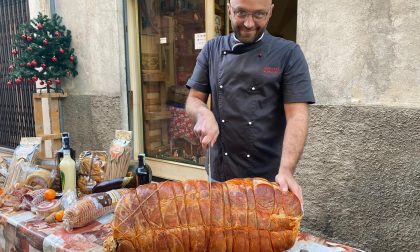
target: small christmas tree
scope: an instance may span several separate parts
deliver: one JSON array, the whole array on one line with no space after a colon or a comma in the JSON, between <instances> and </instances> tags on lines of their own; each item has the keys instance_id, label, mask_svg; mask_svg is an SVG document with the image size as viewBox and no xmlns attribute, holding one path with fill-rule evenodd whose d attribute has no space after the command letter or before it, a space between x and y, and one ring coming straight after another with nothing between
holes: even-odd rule
<instances>
[{"instance_id":1,"label":"small christmas tree","mask_svg":"<svg viewBox=\"0 0 420 252\"><path fill-rule=\"evenodd\" d=\"M9 69L10 71L8 85L21 85L25 79L32 84L38 82L43 87L39 89L46 89L48 93L52 91L61 92L61 82L64 77L74 77L79 73L76 71L77 59L74 53L74 48L70 48L71 40L71 32L63 25L61 25L62 18L54 14L51 19L47 16L39 13L37 17L28 23L21 25L13 44L12 55L13 55Z\"/></svg>"}]
</instances>

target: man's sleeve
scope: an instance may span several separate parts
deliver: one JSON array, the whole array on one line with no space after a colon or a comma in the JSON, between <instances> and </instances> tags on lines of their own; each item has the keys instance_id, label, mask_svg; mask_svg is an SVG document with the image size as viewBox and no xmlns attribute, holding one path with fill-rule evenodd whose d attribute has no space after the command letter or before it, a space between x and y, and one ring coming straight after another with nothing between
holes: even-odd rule
<instances>
[{"instance_id":1,"label":"man's sleeve","mask_svg":"<svg viewBox=\"0 0 420 252\"><path fill-rule=\"evenodd\" d=\"M286 103L301 102L314 103L315 101L311 81L308 65L302 51L298 45L295 45L292 51L288 60L285 65L283 76L282 86L283 96L283 102Z\"/></svg>"},{"instance_id":2,"label":"man's sleeve","mask_svg":"<svg viewBox=\"0 0 420 252\"><path fill-rule=\"evenodd\" d=\"M211 93L209 77L209 43L206 43L206 44L199 54L197 58L195 67L193 71L192 75L186 84L187 88L192 88L196 90L200 91L204 93Z\"/></svg>"}]
</instances>

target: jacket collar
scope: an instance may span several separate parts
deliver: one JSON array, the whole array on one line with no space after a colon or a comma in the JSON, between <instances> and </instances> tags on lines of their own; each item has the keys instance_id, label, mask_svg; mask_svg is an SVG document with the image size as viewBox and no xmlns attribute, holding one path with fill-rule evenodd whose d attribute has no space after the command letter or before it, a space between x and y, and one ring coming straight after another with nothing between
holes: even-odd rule
<instances>
[{"instance_id":1,"label":"jacket collar","mask_svg":"<svg viewBox=\"0 0 420 252\"><path fill-rule=\"evenodd\" d=\"M261 45L265 41L267 36L268 36L267 31L264 31L264 32L255 42L251 43L246 43L246 44L239 41L236 37L234 33L231 33L230 36L230 43L231 51L234 53L242 53L248 51Z\"/></svg>"}]
</instances>

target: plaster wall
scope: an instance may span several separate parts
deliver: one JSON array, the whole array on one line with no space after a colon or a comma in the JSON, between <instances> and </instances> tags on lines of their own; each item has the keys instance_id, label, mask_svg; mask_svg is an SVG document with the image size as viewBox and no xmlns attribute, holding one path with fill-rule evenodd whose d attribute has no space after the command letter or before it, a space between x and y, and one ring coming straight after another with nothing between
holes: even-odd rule
<instances>
[{"instance_id":1,"label":"plaster wall","mask_svg":"<svg viewBox=\"0 0 420 252\"><path fill-rule=\"evenodd\" d=\"M397 0L375 1L365 1L361 0L351 1L340 0L336 1L322 0L316 1L298 0L298 29L297 40L301 45L309 62L318 104L351 104L374 105L420 107L420 34L418 30L420 23L420 2L415 0L401 1Z\"/></svg>"},{"instance_id":2,"label":"plaster wall","mask_svg":"<svg viewBox=\"0 0 420 252\"><path fill-rule=\"evenodd\" d=\"M78 69L79 75L75 78L67 80L63 84L65 89L68 93L69 97L63 100L64 122L64 131L70 131L77 152L94 149L101 150L110 144L117 129L128 129L127 85L126 80L123 10L122 1L114 0L101 1L97 0L55 0L55 12L63 18L63 23L72 33L72 45L78 58Z\"/></svg>"},{"instance_id":3,"label":"plaster wall","mask_svg":"<svg viewBox=\"0 0 420 252\"><path fill-rule=\"evenodd\" d=\"M311 106L311 119L308 141L297 171L297 177L303 189L306 209L302 227L313 233L371 251L418 251L420 247L420 155L420 36L418 29L420 23L420 2L415 0L357 1L298 0L297 42L301 45L310 67L317 104Z\"/></svg>"}]
</instances>

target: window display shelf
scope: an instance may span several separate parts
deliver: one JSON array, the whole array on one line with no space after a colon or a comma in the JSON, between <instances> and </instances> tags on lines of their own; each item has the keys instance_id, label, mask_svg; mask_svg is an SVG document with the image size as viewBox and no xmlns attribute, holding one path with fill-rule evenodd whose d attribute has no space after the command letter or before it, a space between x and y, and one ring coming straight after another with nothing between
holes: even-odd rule
<instances>
[{"instance_id":1,"label":"window display shelf","mask_svg":"<svg viewBox=\"0 0 420 252\"><path fill-rule=\"evenodd\" d=\"M166 78L164 73L163 72L153 71L143 71L142 74L142 80L146 82L164 82Z\"/></svg>"},{"instance_id":2,"label":"window display shelf","mask_svg":"<svg viewBox=\"0 0 420 252\"><path fill-rule=\"evenodd\" d=\"M150 121L163 120L172 118L171 117L171 113L168 111L161 111L159 112L145 112L145 120Z\"/></svg>"}]
</instances>

